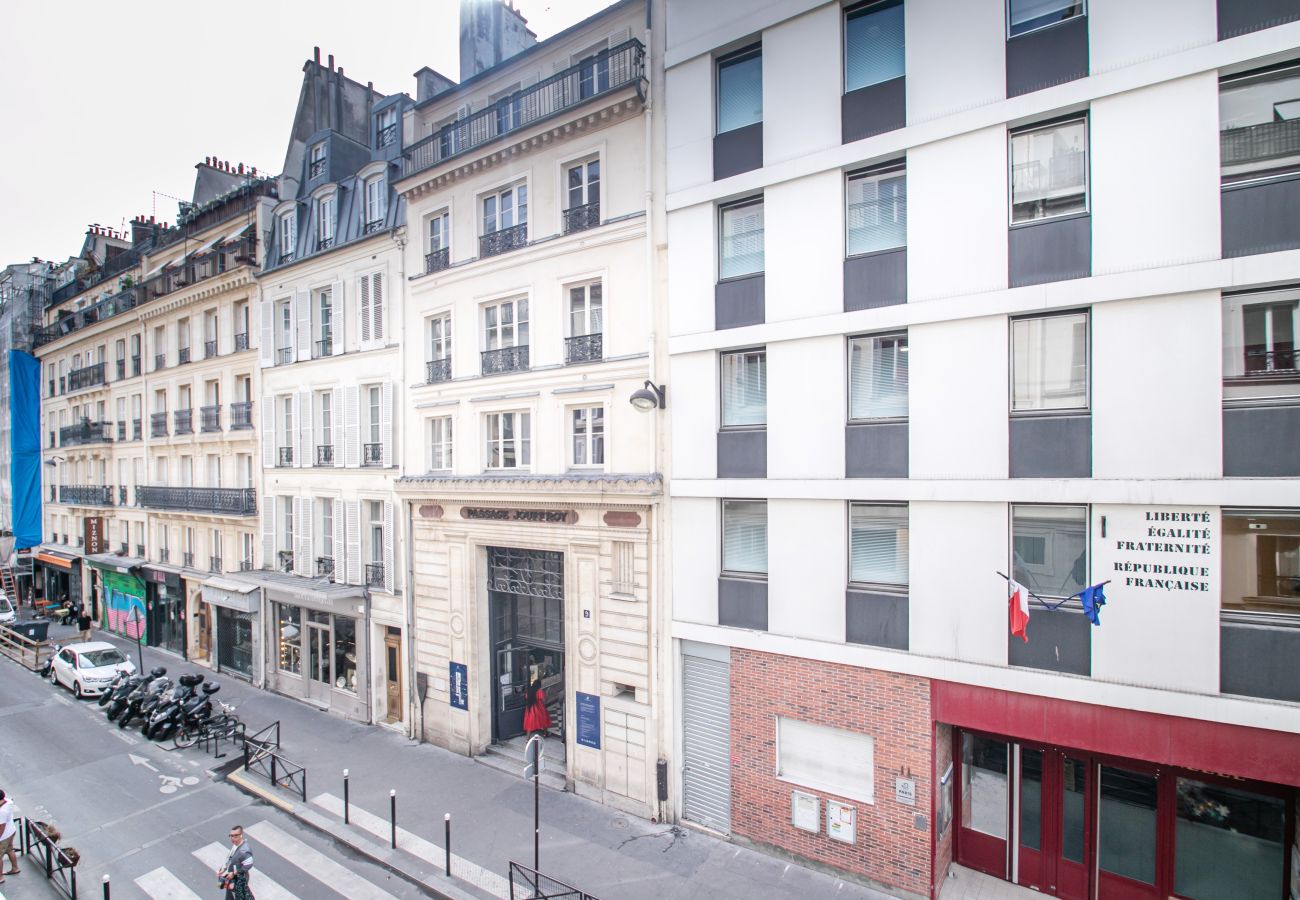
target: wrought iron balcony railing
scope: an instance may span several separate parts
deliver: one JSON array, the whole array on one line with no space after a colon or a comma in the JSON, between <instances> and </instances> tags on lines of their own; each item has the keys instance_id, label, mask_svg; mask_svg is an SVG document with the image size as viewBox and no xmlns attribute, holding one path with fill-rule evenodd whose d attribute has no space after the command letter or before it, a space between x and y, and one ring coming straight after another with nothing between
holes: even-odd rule
<instances>
[{"instance_id":1,"label":"wrought iron balcony railing","mask_svg":"<svg viewBox=\"0 0 1300 900\"><path fill-rule=\"evenodd\" d=\"M152 437L166 437L168 434L168 429L167 416L166 412L154 412L150 416L151 426L150 433Z\"/></svg>"},{"instance_id":2,"label":"wrought iron balcony railing","mask_svg":"<svg viewBox=\"0 0 1300 900\"><path fill-rule=\"evenodd\" d=\"M315 357L318 358L331 356L333 348L332 336L315 342Z\"/></svg>"},{"instance_id":3,"label":"wrought iron balcony railing","mask_svg":"<svg viewBox=\"0 0 1300 900\"><path fill-rule=\"evenodd\" d=\"M293 466L293 447L278 447L277 467L289 467Z\"/></svg>"},{"instance_id":4,"label":"wrought iron balcony railing","mask_svg":"<svg viewBox=\"0 0 1300 900\"><path fill-rule=\"evenodd\" d=\"M363 226L363 234L371 234L380 231L384 224L384 219L376 219L365 222Z\"/></svg>"},{"instance_id":5,"label":"wrought iron balcony railing","mask_svg":"<svg viewBox=\"0 0 1300 900\"><path fill-rule=\"evenodd\" d=\"M249 349L249 336L247 332L242 333L238 333L234 335L234 343L236 351L243 351Z\"/></svg>"},{"instance_id":6,"label":"wrought iron balcony railing","mask_svg":"<svg viewBox=\"0 0 1300 900\"><path fill-rule=\"evenodd\" d=\"M449 267L449 248L445 248L428 253L425 257L425 273L428 274L443 270Z\"/></svg>"},{"instance_id":7,"label":"wrought iron balcony railing","mask_svg":"<svg viewBox=\"0 0 1300 900\"><path fill-rule=\"evenodd\" d=\"M639 41L632 39L577 63L536 84L514 92L488 107L447 125L407 149L404 155L403 177L409 176L539 122L566 112L599 97L637 83L643 78L644 48Z\"/></svg>"},{"instance_id":8,"label":"wrought iron balcony railing","mask_svg":"<svg viewBox=\"0 0 1300 900\"><path fill-rule=\"evenodd\" d=\"M64 485L59 487L59 502L73 505L92 506L112 506L112 486L84 485Z\"/></svg>"},{"instance_id":9,"label":"wrought iron balcony railing","mask_svg":"<svg viewBox=\"0 0 1300 900\"><path fill-rule=\"evenodd\" d=\"M166 357L165 353L155 354L154 363L155 371L165 369L166 365Z\"/></svg>"},{"instance_id":10,"label":"wrought iron balcony railing","mask_svg":"<svg viewBox=\"0 0 1300 900\"><path fill-rule=\"evenodd\" d=\"M232 430L250 429L254 427L252 419L252 409L253 405L252 401L232 402L230 412L231 422L230 426Z\"/></svg>"},{"instance_id":11,"label":"wrought iron balcony railing","mask_svg":"<svg viewBox=\"0 0 1300 900\"><path fill-rule=\"evenodd\" d=\"M176 435L189 434L193 434L192 409L180 409L174 411L174 432Z\"/></svg>"},{"instance_id":12,"label":"wrought iron balcony railing","mask_svg":"<svg viewBox=\"0 0 1300 900\"><path fill-rule=\"evenodd\" d=\"M390 145L396 142L398 135L398 128L397 123L393 123L378 130L377 135L377 147L382 148Z\"/></svg>"},{"instance_id":13,"label":"wrought iron balcony railing","mask_svg":"<svg viewBox=\"0 0 1300 900\"><path fill-rule=\"evenodd\" d=\"M524 345L485 351L481 353L482 375L502 374L511 372L524 371L529 368L529 347Z\"/></svg>"},{"instance_id":14,"label":"wrought iron balcony railing","mask_svg":"<svg viewBox=\"0 0 1300 900\"><path fill-rule=\"evenodd\" d=\"M334 465L334 446L332 444L316 445L315 465L319 467L326 467Z\"/></svg>"},{"instance_id":15,"label":"wrought iron balcony railing","mask_svg":"<svg viewBox=\"0 0 1300 900\"><path fill-rule=\"evenodd\" d=\"M527 242L527 222L511 227L497 230L480 236L479 241L479 254L480 258L495 256L525 246Z\"/></svg>"},{"instance_id":16,"label":"wrought iron balcony railing","mask_svg":"<svg viewBox=\"0 0 1300 900\"><path fill-rule=\"evenodd\" d=\"M252 571L254 568L253 560L249 559L244 559L239 562L239 571L243 572L248 571Z\"/></svg>"},{"instance_id":17,"label":"wrought iron balcony railing","mask_svg":"<svg viewBox=\"0 0 1300 900\"><path fill-rule=\"evenodd\" d=\"M335 570L335 559L331 556L317 557L315 561L316 565L315 570L317 576L326 577L333 577Z\"/></svg>"},{"instance_id":18,"label":"wrought iron balcony railing","mask_svg":"<svg viewBox=\"0 0 1300 900\"><path fill-rule=\"evenodd\" d=\"M1266 351L1262 350L1245 350L1245 375L1254 376L1278 374L1296 375L1300 359L1300 355L1295 349Z\"/></svg>"},{"instance_id":19,"label":"wrought iron balcony railing","mask_svg":"<svg viewBox=\"0 0 1300 900\"><path fill-rule=\"evenodd\" d=\"M211 556L209 559L209 571L213 573L219 573L223 571L222 566L222 558L219 556Z\"/></svg>"},{"instance_id":20,"label":"wrought iron balcony railing","mask_svg":"<svg viewBox=\"0 0 1300 900\"><path fill-rule=\"evenodd\" d=\"M205 341L204 346L204 358L207 359L215 357L218 355L218 341L216 339Z\"/></svg>"},{"instance_id":21,"label":"wrought iron balcony railing","mask_svg":"<svg viewBox=\"0 0 1300 900\"><path fill-rule=\"evenodd\" d=\"M159 561L164 563L169 562L169 549L165 547L159 550Z\"/></svg>"},{"instance_id":22,"label":"wrought iron balcony railing","mask_svg":"<svg viewBox=\"0 0 1300 900\"><path fill-rule=\"evenodd\" d=\"M383 564L379 563L369 563L365 565L365 574L366 586L370 588L383 588L385 584L385 572Z\"/></svg>"},{"instance_id":23,"label":"wrought iron balcony railing","mask_svg":"<svg viewBox=\"0 0 1300 900\"><path fill-rule=\"evenodd\" d=\"M363 446L363 451L362 466L378 466L382 465L382 444L378 443L365 443Z\"/></svg>"},{"instance_id":24,"label":"wrought iron balcony railing","mask_svg":"<svg viewBox=\"0 0 1300 900\"><path fill-rule=\"evenodd\" d=\"M286 573L292 573L294 566L294 552L290 550L281 550L277 552L277 561L279 570Z\"/></svg>"},{"instance_id":25,"label":"wrought iron balcony railing","mask_svg":"<svg viewBox=\"0 0 1300 900\"><path fill-rule=\"evenodd\" d=\"M193 568L194 564L195 556L194 552L184 552L182 555L182 565L187 568Z\"/></svg>"},{"instance_id":26,"label":"wrought iron balcony railing","mask_svg":"<svg viewBox=\"0 0 1300 900\"><path fill-rule=\"evenodd\" d=\"M143 435L142 423L142 419L132 419L132 435L131 440L136 441L141 440Z\"/></svg>"},{"instance_id":27,"label":"wrought iron balcony railing","mask_svg":"<svg viewBox=\"0 0 1300 900\"><path fill-rule=\"evenodd\" d=\"M122 380L126 378L126 358L116 360L116 380Z\"/></svg>"},{"instance_id":28,"label":"wrought iron balcony railing","mask_svg":"<svg viewBox=\"0 0 1300 900\"><path fill-rule=\"evenodd\" d=\"M310 161L308 179L316 178L324 174L326 166L326 162L325 157Z\"/></svg>"},{"instance_id":29,"label":"wrought iron balcony railing","mask_svg":"<svg viewBox=\"0 0 1300 900\"><path fill-rule=\"evenodd\" d=\"M451 357L445 357L441 359L428 361L426 364L427 370L427 383L432 384L450 380L451 376Z\"/></svg>"},{"instance_id":30,"label":"wrought iron balcony railing","mask_svg":"<svg viewBox=\"0 0 1300 900\"><path fill-rule=\"evenodd\" d=\"M59 428L59 446L63 447L97 443L112 442L111 434L112 424L107 422L98 422L82 419L80 423Z\"/></svg>"},{"instance_id":31,"label":"wrought iron balcony railing","mask_svg":"<svg viewBox=\"0 0 1300 900\"><path fill-rule=\"evenodd\" d=\"M603 357L603 333L587 334L565 338L566 364L570 365L596 361L600 361Z\"/></svg>"},{"instance_id":32,"label":"wrought iron balcony railing","mask_svg":"<svg viewBox=\"0 0 1300 900\"><path fill-rule=\"evenodd\" d=\"M145 545L141 544L135 544L135 554L137 558L144 559L146 558L146 549Z\"/></svg>"},{"instance_id":33,"label":"wrought iron balcony railing","mask_svg":"<svg viewBox=\"0 0 1300 900\"><path fill-rule=\"evenodd\" d=\"M572 207L564 211L564 233L567 234L595 227L600 224L600 204L598 200L581 206Z\"/></svg>"},{"instance_id":34,"label":"wrought iron balcony railing","mask_svg":"<svg viewBox=\"0 0 1300 900\"><path fill-rule=\"evenodd\" d=\"M317 250L321 251L329 249L333 246L334 242L333 237L320 237L317 241Z\"/></svg>"},{"instance_id":35,"label":"wrought iron balcony railing","mask_svg":"<svg viewBox=\"0 0 1300 900\"><path fill-rule=\"evenodd\" d=\"M191 352L189 347L182 347L178 349L178 365L183 364L188 364L191 360Z\"/></svg>"},{"instance_id":36,"label":"wrought iron balcony railing","mask_svg":"<svg viewBox=\"0 0 1300 900\"><path fill-rule=\"evenodd\" d=\"M281 365L293 362L293 349L288 347L277 349L276 354L276 363Z\"/></svg>"},{"instance_id":37,"label":"wrought iron balcony railing","mask_svg":"<svg viewBox=\"0 0 1300 900\"><path fill-rule=\"evenodd\" d=\"M136 503L143 508L199 512L228 515L253 515L257 513L256 488L175 487L167 486L138 486L136 490Z\"/></svg>"},{"instance_id":38,"label":"wrought iron balcony railing","mask_svg":"<svg viewBox=\"0 0 1300 900\"><path fill-rule=\"evenodd\" d=\"M221 405L208 405L200 408L201 426L200 424L201 431L205 433L212 432L217 432L221 431L220 418Z\"/></svg>"},{"instance_id":39,"label":"wrought iron balcony railing","mask_svg":"<svg viewBox=\"0 0 1300 900\"><path fill-rule=\"evenodd\" d=\"M67 377L68 391L75 391L94 386L105 384L105 364L102 362L70 371Z\"/></svg>"},{"instance_id":40,"label":"wrought iron balcony railing","mask_svg":"<svg viewBox=\"0 0 1300 900\"><path fill-rule=\"evenodd\" d=\"M127 556L129 549L129 544L125 542L120 542L118 546L118 554L122 556Z\"/></svg>"},{"instance_id":41,"label":"wrought iron balcony railing","mask_svg":"<svg viewBox=\"0 0 1300 900\"><path fill-rule=\"evenodd\" d=\"M128 489L126 485L121 485L118 489L118 506L126 506L128 503Z\"/></svg>"}]
</instances>

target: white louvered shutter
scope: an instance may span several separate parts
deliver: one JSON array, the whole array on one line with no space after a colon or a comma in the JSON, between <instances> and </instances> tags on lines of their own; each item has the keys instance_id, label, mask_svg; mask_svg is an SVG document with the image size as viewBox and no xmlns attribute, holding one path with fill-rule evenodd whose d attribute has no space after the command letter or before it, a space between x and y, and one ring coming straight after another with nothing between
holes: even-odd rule
<instances>
[{"instance_id":1,"label":"white louvered shutter","mask_svg":"<svg viewBox=\"0 0 1300 900\"><path fill-rule=\"evenodd\" d=\"M359 388L354 385L343 388L344 402L344 466L349 467L360 467L361 453L359 410Z\"/></svg>"},{"instance_id":2,"label":"white louvered shutter","mask_svg":"<svg viewBox=\"0 0 1300 900\"><path fill-rule=\"evenodd\" d=\"M273 468L276 463L276 441L274 415L274 405L271 397L263 396L261 405L262 417L262 461L264 468Z\"/></svg>"},{"instance_id":3,"label":"white louvered shutter","mask_svg":"<svg viewBox=\"0 0 1300 900\"><path fill-rule=\"evenodd\" d=\"M295 350L294 359L300 361L312 359L310 295L303 291L297 291L293 299L294 313L296 328Z\"/></svg>"},{"instance_id":4,"label":"white louvered shutter","mask_svg":"<svg viewBox=\"0 0 1300 900\"><path fill-rule=\"evenodd\" d=\"M345 583L347 574L345 554L345 518L344 503L340 498L325 502L332 502L333 506L333 542L331 550L333 556L335 572L334 579L336 583Z\"/></svg>"},{"instance_id":5,"label":"white louvered shutter","mask_svg":"<svg viewBox=\"0 0 1300 900\"><path fill-rule=\"evenodd\" d=\"M343 409L343 389L335 387L331 392L331 438L333 446L333 466L338 467L344 466L345 429Z\"/></svg>"},{"instance_id":6,"label":"white louvered shutter","mask_svg":"<svg viewBox=\"0 0 1300 900\"><path fill-rule=\"evenodd\" d=\"M347 320L346 310L347 310L344 291L344 282L340 280L332 283L330 287L332 307L331 325L332 337L332 355L339 355L345 352L346 329L345 324Z\"/></svg>"},{"instance_id":7,"label":"white louvered shutter","mask_svg":"<svg viewBox=\"0 0 1300 900\"><path fill-rule=\"evenodd\" d=\"M224 304L219 308L217 330L215 337L218 342L218 353L229 353L234 351L233 333L233 307L229 304Z\"/></svg>"},{"instance_id":8,"label":"white louvered shutter","mask_svg":"<svg viewBox=\"0 0 1300 900\"><path fill-rule=\"evenodd\" d=\"M299 417L297 421L298 432L301 436L302 455L298 463L300 467L312 467L315 463L315 446L312 428L313 415L312 404L312 394L310 390L299 391Z\"/></svg>"},{"instance_id":9,"label":"white louvered shutter","mask_svg":"<svg viewBox=\"0 0 1300 900\"><path fill-rule=\"evenodd\" d=\"M260 364L264 368L274 365L274 305L264 299L260 301L261 317L261 333L259 345L259 352Z\"/></svg>"},{"instance_id":10,"label":"white louvered shutter","mask_svg":"<svg viewBox=\"0 0 1300 900\"><path fill-rule=\"evenodd\" d=\"M304 576L312 577L316 575L313 541L314 523L314 501L311 497L302 499L301 508L301 514L298 518L298 545L302 560L300 571Z\"/></svg>"},{"instance_id":11,"label":"white louvered shutter","mask_svg":"<svg viewBox=\"0 0 1300 900\"><path fill-rule=\"evenodd\" d=\"M294 532L291 545L294 555L293 573L304 576L307 570L303 544L303 535L305 530L302 522L304 502L304 498L298 497L292 497L293 508Z\"/></svg>"},{"instance_id":12,"label":"white louvered shutter","mask_svg":"<svg viewBox=\"0 0 1300 900\"><path fill-rule=\"evenodd\" d=\"M360 507L360 501L344 501L345 513L345 530L347 570L347 584L362 584L363 578L361 559Z\"/></svg>"},{"instance_id":13,"label":"white louvered shutter","mask_svg":"<svg viewBox=\"0 0 1300 900\"><path fill-rule=\"evenodd\" d=\"M394 450L394 425L393 404L394 394L392 382L384 381L381 386L380 415L381 465L386 468L393 466Z\"/></svg>"},{"instance_id":14,"label":"white louvered shutter","mask_svg":"<svg viewBox=\"0 0 1300 900\"><path fill-rule=\"evenodd\" d=\"M276 496L263 497L262 510L262 567L266 568L274 566L275 554L275 528Z\"/></svg>"},{"instance_id":15,"label":"white louvered shutter","mask_svg":"<svg viewBox=\"0 0 1300 900\"><path fill-rule=\"evenodd\" d=\"M371 277L371 314L372 340L381 347L385 342L385 330L387 313L384 286L384 272L374 272Z\"/></svg>"},{"instance_id":16,"label":"white louvered shutter","mask_svg":"<svg viewBox=\"0 0 1300 900\"><path fill-rule=\"evenodd\" d=\"M394 519L395 512L394 505L391 501L384 501L383 540L384 542L383 555L385 590L390 593L394 592L395 580L395 561L396 557L394 543L395 534Z\"/></svg>"},{"instance_id":17,"label":"white louvered shutter","mask_svg":"<svg viewBox=\"0 0 1300 900\"><path fill-rule=\"evenodd\" d=\"M301 409L300 395L296 393L290 396L291 406L291 414L293 427L291 433L286 436L287 443L292 449L295 466L302 466L301 432L299 425L301 418Z\"/></svg>"},{"instance_id":18,"label":"white louvered shutter","mask_svg":"<svg viewBox=\"0 0 1300 900\"><path fill-rule=\"evenodd\" d=\"M359 293L358 310L360 322L359 333L360 349L367 349L372 339L371 317L371 296L370 275L361 275L358 281Z\"/></svg>"}]
</instances>

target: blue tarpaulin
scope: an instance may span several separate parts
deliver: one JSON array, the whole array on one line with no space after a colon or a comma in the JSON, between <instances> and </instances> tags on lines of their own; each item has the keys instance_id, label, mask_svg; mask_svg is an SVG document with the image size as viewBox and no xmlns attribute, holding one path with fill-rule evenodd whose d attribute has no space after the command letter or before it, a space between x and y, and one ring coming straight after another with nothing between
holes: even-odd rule
<instances>
[{"instance_id":1,"label":"blue tarpaulin","mask_svg":"<svg viewBox=\"0 0 1300 900\"><path fill-rule=\"evenodd\" d=\"M12 349L9 353L11 462L12 518L16 549L27 549L40 544L42 539L41 447L40 442L40 363L35 357Z\"/></svg>"}]
</instances>

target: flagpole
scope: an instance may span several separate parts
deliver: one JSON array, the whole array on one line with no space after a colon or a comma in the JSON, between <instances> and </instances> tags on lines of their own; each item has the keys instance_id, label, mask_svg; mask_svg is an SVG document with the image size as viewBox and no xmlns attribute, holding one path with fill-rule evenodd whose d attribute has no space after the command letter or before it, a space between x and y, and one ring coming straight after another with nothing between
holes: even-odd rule
<instances>
[{"instance_id":1,"label":"flagpole","mask_svg":"<svg viewBox=\"0 0 1300 900\"><path fill-rule=\"evenodd\" d=\"M1048 610L1054 610L1058 609L1068 601L1082 595L1082 591L1070 595L1066 597L1059 602L1054 604L1050 603L1030 590L1023 583L1021 586L1029 596L1036 600ZM1013 580L1004 573L995 570L994 572L1009 583ZM1089 585L1089 587L1101 587L1112 582L1109 579L1093 585Z\"/></svg>"}]
</instances>

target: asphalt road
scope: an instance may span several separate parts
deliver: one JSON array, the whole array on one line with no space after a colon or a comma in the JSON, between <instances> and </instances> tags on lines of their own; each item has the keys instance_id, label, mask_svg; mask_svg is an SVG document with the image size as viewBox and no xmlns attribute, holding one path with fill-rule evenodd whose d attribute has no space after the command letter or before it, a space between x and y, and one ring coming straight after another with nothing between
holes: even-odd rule
<instances>
[{"instance_id":1,"label":"asphalt road","mask_svg":"<svg viewBox=\"0 0 1300 900\"><path fill-rule=\"evenodd\" d=\"M82 857L76 873L81 897L100 898L103 874L110 874L113 900L149 897L158 900L188 900L192 897L220 897L213 871L226 856L229 826L241 823L251 837L255 863L252 887L259 900L288 898L411 898L423 896L416 888L303 825L269 804L248 796L213 776L214 759L197 748L177 750L145 740L134 726L125 732L106 720L95 700L77 701L63 688L55 687L10 660L0 657L0 786L16 801L20 814L56 824L63 834L62 846L74 846ZM31 897L43 896L31 882L44 880L33 859L25 859L23 874L10 877L4 887ZM173 673L190 669L181 662Z\"/></svg>"}]
</instances>

